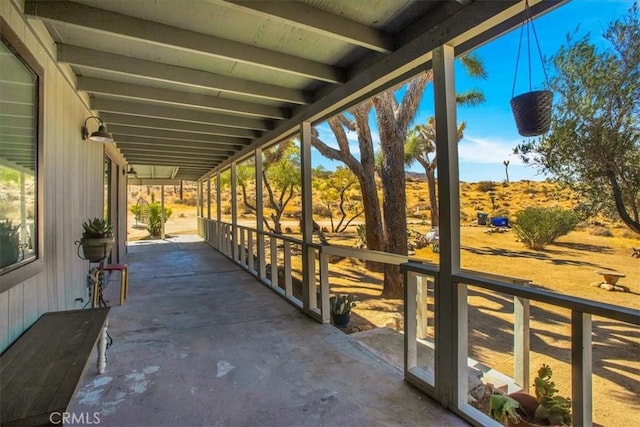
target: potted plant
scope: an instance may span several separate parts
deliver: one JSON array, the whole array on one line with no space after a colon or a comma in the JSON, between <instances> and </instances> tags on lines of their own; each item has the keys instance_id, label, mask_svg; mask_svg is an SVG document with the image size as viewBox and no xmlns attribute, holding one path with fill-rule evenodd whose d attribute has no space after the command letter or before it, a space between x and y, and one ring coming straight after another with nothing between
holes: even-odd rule
<instances>
[{"instance_id":1,"label":"potted plant","mask_svg":"<svg viewBox=\"0 0 640 427\"><path fill-rule=\"evenodd\" d=\"M96 217L88 220L82 224L83 228L82 238L79 243L83 250L84 257L83 258L92 262L99 262L105 259L109 254L114 242L112 229L112 225L105 219Z\"/></svg>"},{"instance_id":2,"label":"potted plant","mask_svg":"<svg viewBox=\"0 0 640 427\"><path fill-rule=\"evenodd\" d=\"M350 320L351 308L356 307L355 298L352 294L346 295L339 294L335 296L330 296L330 314L334 325L338 327L346 327L349 323Z\"/></svg>"},{"instance_id":3,"label":"potted plant","mask_svg":"<svg viewBox=\"0 0 640 427\"><path fill-rule=\"evenodd\" d=\"M0 268L16 263L18 261L20 253L19 226L12 226L10 219L4 221L0 221Z\"/></svg>"},{"instance_id":4,"label":"potted plant","mask_svg":"<svg viewBox=\"0 0 640 427\"><path fill-rule=\"evenodd\" d=\"M528 1L526 1L520 39L517 56L513 87L512 88L512 97L510 103L518 131L520 135L529 137L542 135L550 129L553 98L553 93L549 90L533 90L531 71L532 66L531 57L531 49L527 49L528 55L528 69L529 91L514 97L515 92L520 54L523 39L522 34L528 25L531 31L527 27L527 46L530 45L529 34L533 33L546 83L548 87L548 78L544 67L544 63L534 26L532 13L529 7Z\"/></svg>"},{"instance_id":5,"label":"potted plant","mask_svg":"<svg viewBox=\"0 0 640 427\"><path fill-rule=\"evenodd\" d=\"M497 394L491 395L490 410L490 416L508 426L568 426L572 425L571 406L571 399L556 395L558 391L555 387L555 383L551 381L552 371L548 365L543 364L534 381L535 397L525 393L517 392L507 395Z\"/></svg>"}]
</instances>

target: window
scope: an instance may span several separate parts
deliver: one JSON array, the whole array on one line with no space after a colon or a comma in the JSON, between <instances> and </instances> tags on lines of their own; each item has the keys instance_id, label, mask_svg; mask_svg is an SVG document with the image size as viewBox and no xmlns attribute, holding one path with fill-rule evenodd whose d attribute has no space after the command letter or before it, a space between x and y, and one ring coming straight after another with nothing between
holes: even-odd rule
<instances>
[{"instance_id":1,"label":"window","mask_svg":"<svg viewBox=\"0 0 640 427\"><path fill-rule=\"evenodd\" d=\"M20 52L26 51L13 34L1 34L0 39L0 124L0 274L4 275L37 260L39 256L38 221L38 112L39 76L18 52L15 46L20 45ZM30 56L30 62L34 62Z\"/></svg>"}]
</instances>

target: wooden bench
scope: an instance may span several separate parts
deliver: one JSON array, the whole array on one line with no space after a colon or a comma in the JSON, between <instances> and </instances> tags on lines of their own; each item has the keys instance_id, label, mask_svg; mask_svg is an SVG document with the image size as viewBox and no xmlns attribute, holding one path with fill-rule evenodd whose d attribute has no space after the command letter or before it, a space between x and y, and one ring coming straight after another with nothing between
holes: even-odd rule
<instances>
[{"instance_id":1,"label":"wooden bench","mask_svg":"<svg viewBox=\"0 0 640 427\"><path fill-rule=\"evenodd\" d=\"M76 392L84 373L92 350L98 345L98 372L103 373L106 366L107 317L110 307L45 313L0 356L0 423L3 427L33 425L49 425L52 414L66 412L69 404Z\"/></svg>"}]
</instances>

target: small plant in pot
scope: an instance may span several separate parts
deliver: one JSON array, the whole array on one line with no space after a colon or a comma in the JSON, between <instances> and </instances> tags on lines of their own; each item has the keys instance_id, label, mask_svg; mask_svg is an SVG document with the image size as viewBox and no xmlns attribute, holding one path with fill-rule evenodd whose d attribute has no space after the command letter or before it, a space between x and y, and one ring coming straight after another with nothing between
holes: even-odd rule
<instances>
[{"instance_id":1,"label":"small plant in pot","mask_svg":"<svg viewBox=\"0 0 640 427\"><path fill-rule=\"evenodd\" d=\"M20 255L19 226L12 226L10 219L5 221L0 221L0 268L16 263L18 260Z\"/></svg>"},{"instance_id":2,"label":"small plant in pot","mask_svg":"<svg viewBox=\"0 0 640 427\"><path fill-rule=\"evenodd\" d=\"M338 295L330 297L330 314L334 325L338 327L346 327L349 323L350 320L351 308L356 307L355 298L352 294L347 295L339 294Z\"/></svg>"},{"instance_id":3,"label":"small plant in pot","mask_svg":"<svg viewBox=\"0 0 640 427\"><path fill-rule=\"evenodd\" d=\"M507 395L497 394L491 395L490 414L493 418L507 426L572 426L571 405L571 399L556 395L558 391L555 387L555 383L551 381L552 371L548 365L543 364L534 381L535 397L525 393L517 392Z\"/></svg>"},{"instance_id":4,"label":"small plant in pot","mask_svg":"<svg viewBox=\"0 0 640 427\"><path fill-rule=\"evenodd\" d=\"M83 228L82 238L79 243L83 250L84 259L94 262L99 262L105 259L109 254L114 242L112 229L112 225L105 219L96 217L88 220L82 224Z\"/></svg>"}]
</instances>

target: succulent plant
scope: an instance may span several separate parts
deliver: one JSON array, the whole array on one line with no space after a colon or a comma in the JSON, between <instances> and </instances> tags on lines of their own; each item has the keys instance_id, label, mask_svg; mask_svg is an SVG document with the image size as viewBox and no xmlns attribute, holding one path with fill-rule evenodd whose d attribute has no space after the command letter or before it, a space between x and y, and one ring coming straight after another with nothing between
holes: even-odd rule
<instances>
[{"instance_id":1,"label":"succulent plant","mask_svg":"<svg viewBox=\"0 0 640 427\"><path fill-rule=\"evenodd\" d=\"M552 369L544 363L539 370L537 376L534 381L535 397L521 392L512 393L508 395L498 394L491 395L490 416L503 423L508 418L512 423L517 424L522 420L541 425L572 426L571 399L555 395L558 391L555 387L555 383L551 381Z\"/></svg>"},{"instance_id":2,"label":"succulent plant","mask_svg":"<svg viewBox=\"0 0 640 427\"><path fill-rule=\"evenodd\" d=\"M113 237L112 229L112 225L106 220L102 218L96 217L97 218L90 219L86 221L82 224L83 228L83 238L106 238Z\"/></svg>"},{"instance_id":3,"label":"succulent plant","mask_svg":"<svg viewBox=\"0 0 640 427\"><path fill-rule=\"evenodd\" d=\"M355 298L352 294L346 295L342 295L330 296L330 312L333 314L338 314L338 315L350 313L352 307L356 307Z\"/></svg>"}]
</instances>

